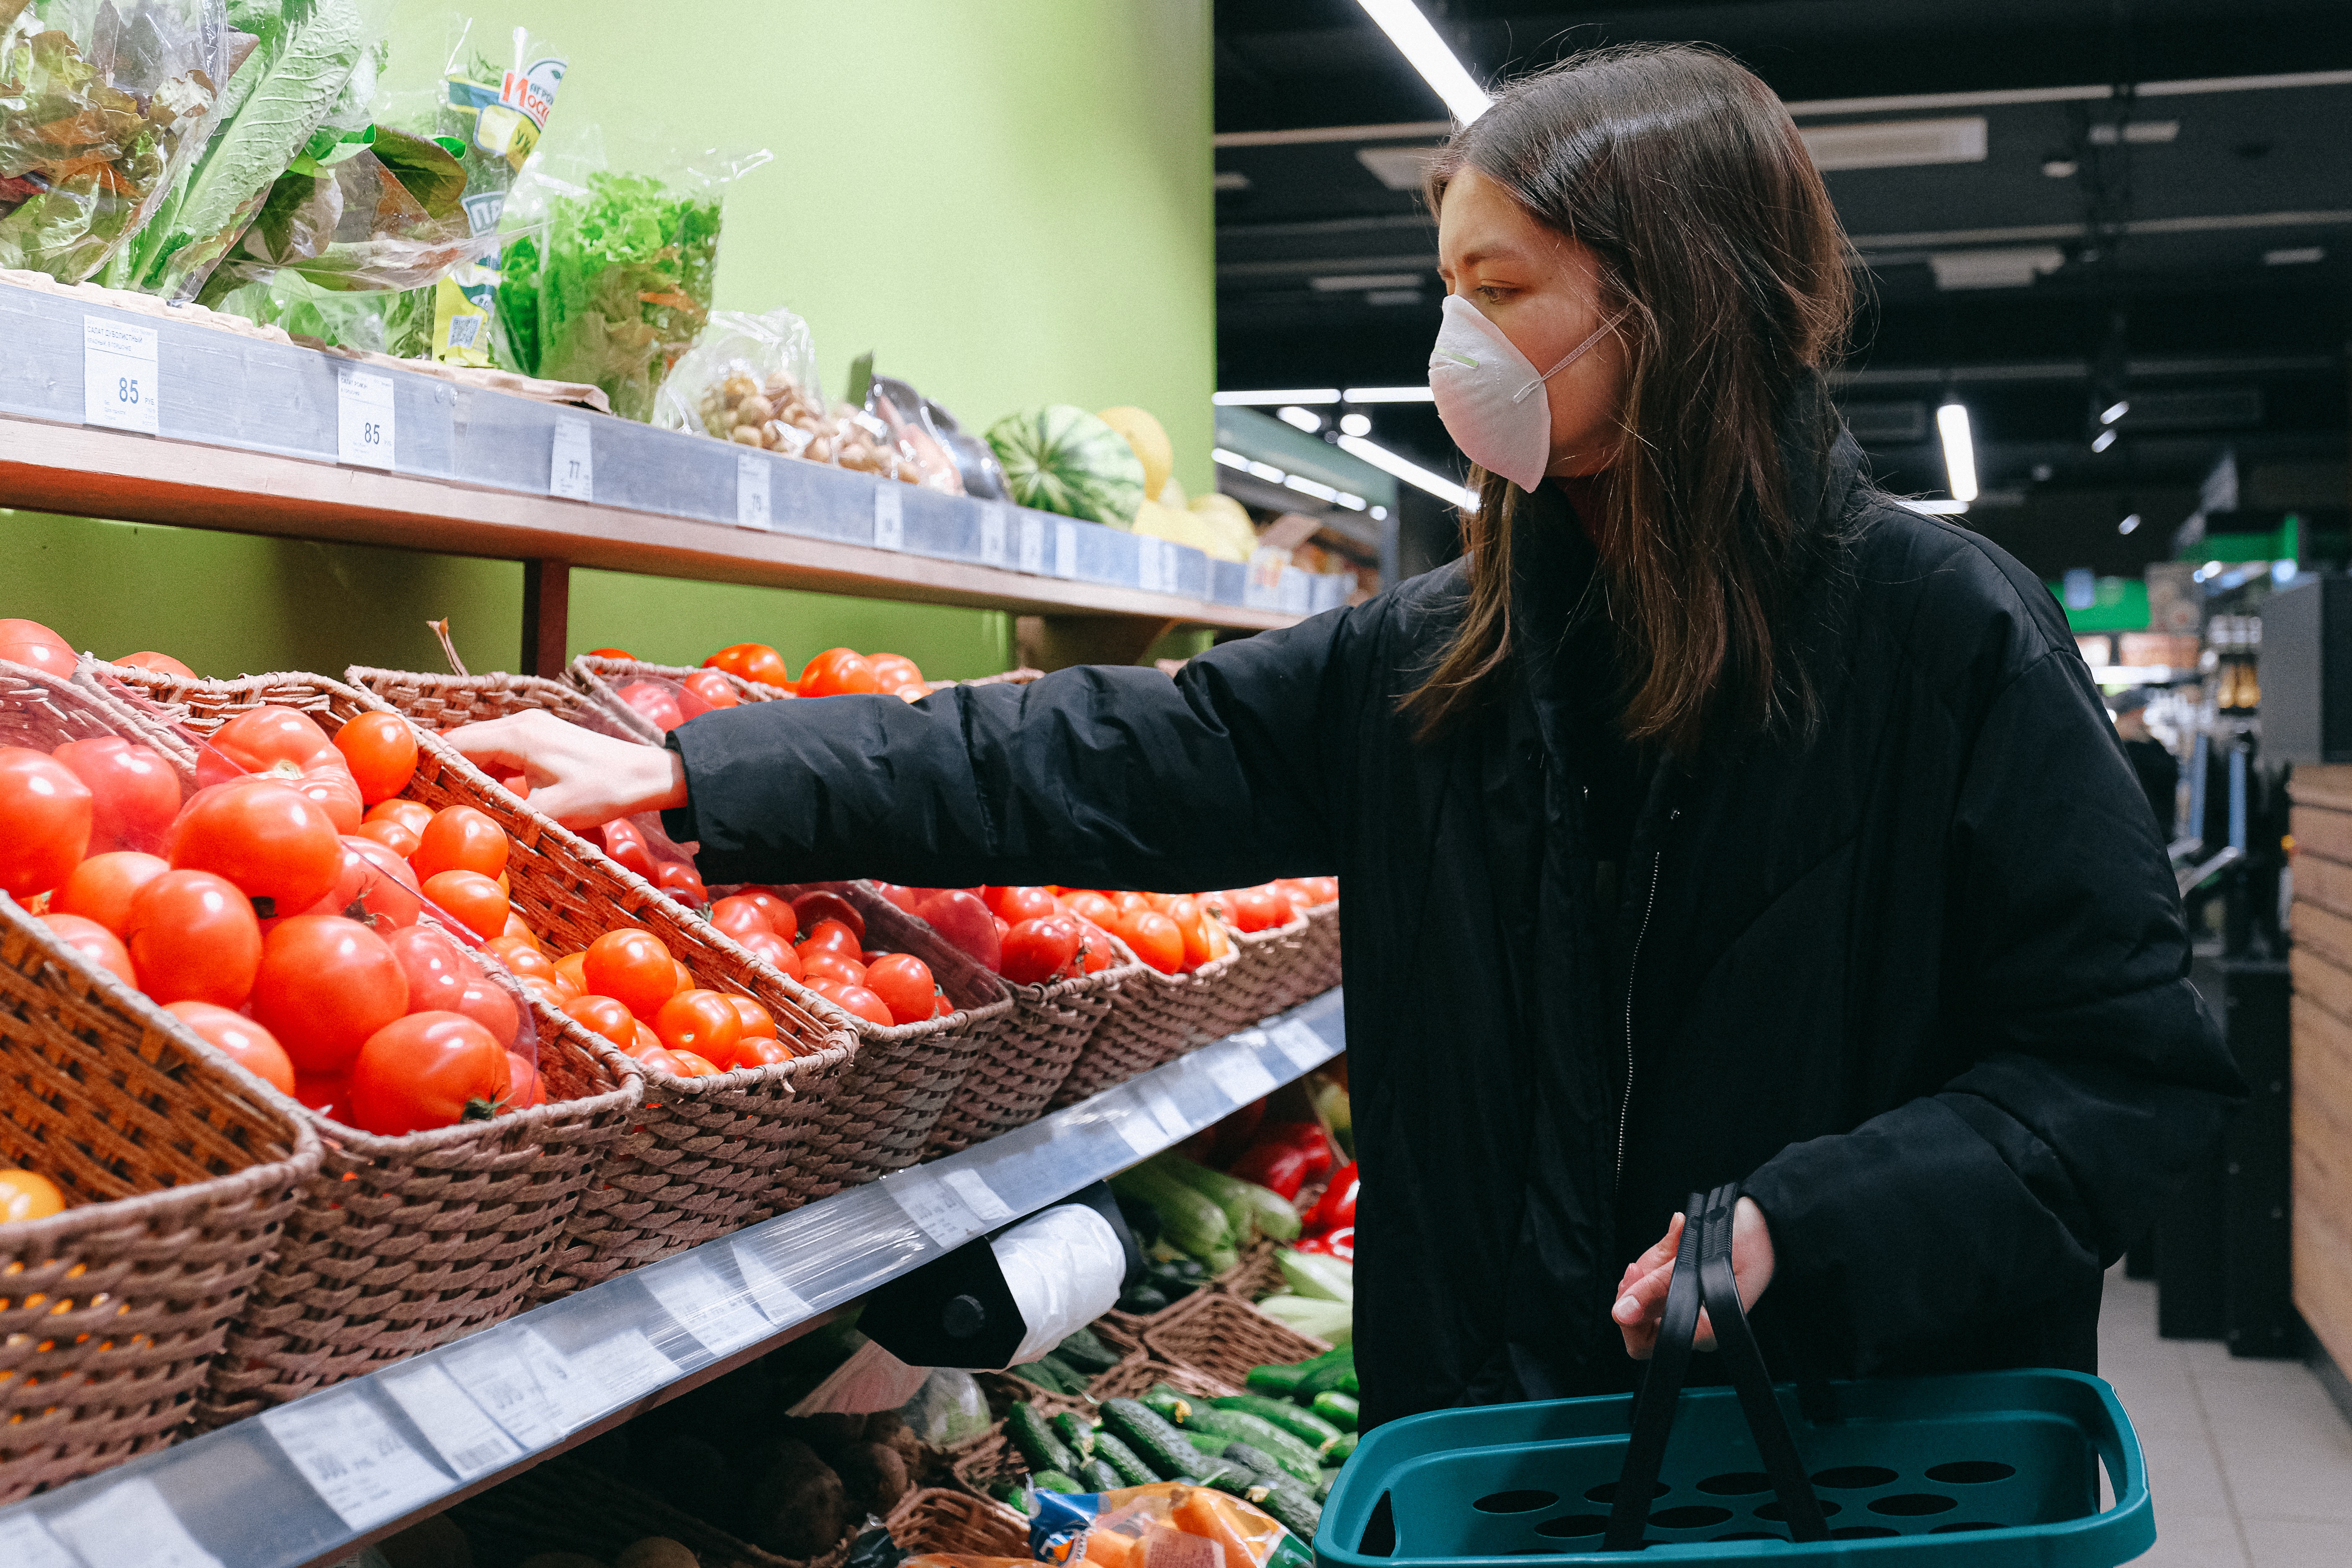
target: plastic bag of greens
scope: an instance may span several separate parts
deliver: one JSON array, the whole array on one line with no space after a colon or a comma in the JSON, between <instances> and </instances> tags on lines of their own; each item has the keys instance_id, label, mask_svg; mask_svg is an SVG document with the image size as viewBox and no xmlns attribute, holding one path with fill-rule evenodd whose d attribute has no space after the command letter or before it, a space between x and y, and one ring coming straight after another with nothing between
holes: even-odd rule
<instances>
[{"instance_id":1,"label":"plastic bag of greens","mask_svg":"<svg viewBox=\"0 0 2352 1568\"><path fill-rule=\"evenodd\" d=\"M334 346L406 358L421 358L429 355L433 324L433 289L350 292L322 288L294 269L285 269L265 281L247 281L214 300L205 300L212 308Z\"/></svg>"},{"instance_id":2,"label":"plastic bag of greens","mask_svg":"<svg viewBox=\"0 0 2352 1568\"><path fill-rule=\"evenodd\" d=\"M935 1448L945 1448L988 1431L994 1420L981 1387L969 1371L934 1368L916 1394L898 1412L905 1424L922 1442Z\"/></svg>"},{"instance_id":3,"label":"plastic bag of greens","mask_svg":"<svg viewBox=\"0 0 2352 1568\"><path fill-rule=\"evenodd\" d=\"M798 457L823 429L826 416L813 337L804 321L787 310L759 315L719 310L677 361L656 394L652 423L661 428L691 430Z\"/></svg>"},{"instance_id":4,"label":"plastic bag of greens","mask_svg":"<svg viewBox=\"0 0 2352 1568\"><path fill-rule=\"evenodd\" d=\"M73 283L95 275L161 205L203 145L215 119L220 87L235 66L222 0L0 0L0 268L31 269Z\"/></svg>"}]
</instances>

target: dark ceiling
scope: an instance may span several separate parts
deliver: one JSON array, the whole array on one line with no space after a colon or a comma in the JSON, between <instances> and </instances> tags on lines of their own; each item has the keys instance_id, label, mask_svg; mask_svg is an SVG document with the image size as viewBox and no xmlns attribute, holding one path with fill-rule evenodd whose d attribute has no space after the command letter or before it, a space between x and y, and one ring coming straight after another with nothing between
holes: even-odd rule
<instances>
[{"instance_id":1,"label":"dark ceiling","mask_svg":"<svg viewBox=\"0 0 2352 1568\"><path fill-rule=\"evenodd\" d=\"M1630 3L1557 14L1490 0L1420 0L1471 74L1491 86L1586 47L1633 40L1701 39L1733 52L1782 95L1805 132L1937 122L1964 142L1982 118L1982 158L1909 166L1830 168L1824 177L1867 270L1870 298L1840 395L1882 480L1902 493L1940 494L1946 479L1931 413L1948 387L1971 408L1984 495L1968 520L2051 577L2074 565L2127 574L2172 552L2172 531L2198 504L2198 485L2225 449L2235 451L2248 510L2346 504L2347 300L2352 300L2352 3L2323 0L1759 0L1708 5ZM1219 0L1215 18L1220 387L1358 386L1422 383L1439 311L1433 228L1413 191L1390 189L1374 172L1444 138L1444 107L1353 0ZM1445 472L1463 467L1426 404L1372 406L1374 437ZM2111 384L2133 403L2105 452L2089 447Z\"/></svg>"}]
</instances>

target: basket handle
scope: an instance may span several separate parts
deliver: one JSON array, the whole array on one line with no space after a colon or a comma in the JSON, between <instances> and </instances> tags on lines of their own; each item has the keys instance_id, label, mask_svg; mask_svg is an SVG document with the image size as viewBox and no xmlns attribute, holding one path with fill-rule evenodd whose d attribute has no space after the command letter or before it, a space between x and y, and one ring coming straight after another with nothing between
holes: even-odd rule
<instances>
[{"instance_id":1,"label":"basket handle","mask_svg":"<svg viewBox=\"0 0 2352 1568\"><path fill-rule=\"evenodd\" d=\"M1631 1437L1616 1487L1602 1551L1641 1551L1655 1486L1690 1362L1702 1300L1728 1373L1795 1542L1827 1541L1828 1529L1739 1299L1731 1255L1733 1222L1740 1187L1734 1182L1689 1198L1656 1348L1636 1397Z\"/></svg>"}]
</instances>

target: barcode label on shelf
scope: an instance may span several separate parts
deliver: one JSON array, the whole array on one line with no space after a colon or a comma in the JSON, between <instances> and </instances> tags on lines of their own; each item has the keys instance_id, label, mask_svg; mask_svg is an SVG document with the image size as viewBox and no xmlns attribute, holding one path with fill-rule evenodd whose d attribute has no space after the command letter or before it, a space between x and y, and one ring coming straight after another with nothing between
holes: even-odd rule
<instances>
[{"instance_id":1,"label":"barcode label on shelf","mask_svg":"<svg viewBox=\"0 0 2352 1568\"><path fill-rule=\"evenodd\" d=\"M554 424L549 488L553 496L586 501L593 500L593 444L590 422L585 416L558 415Z\"/></svg>"},{"instance_id":2,"label":"barcode label on shelf","mask_svg":"<svg viewBox=\"0 0 2352 1568\"><path fill-rule=\"evenodd\" d=\"M358 1392L317 1395L261 1414L260 1421L320 1496L352 1531L363 1531L422 1507L448 1489L446 1478L407 1443Z\"/></svg>"},{"instance_id":3,"label":"barcode label on shelf","mask_svg":"<svg viewBox=\"0 0 2352 1568\"><path fill-rule=\"evenodd\" d=\"M12 1568L79 1568L72 1554L52 1536L38 1519L29 1514L21 1513L0 1517L0 1563L10 1564Z\"/></svg>"},{"instance_id":4,"label":"barcode label on shelf","mask_svg":"<svg viewBox=\"0 0 2352 1568\"><path fill-rule=\"evenodd\" d=\"M338 369L338 461L347 465L372 466L388 469L394 464L395 435L394 382L391 374L346 366Z\"/></svg>"},{"instance_id":5,"label":"barcode label on shelf","mask_svg":"<svg viewBox=\"0 0 2352 1568\"><path fill-rule=\"evenodd\" d=\"M1075 522L1063 521L1055 523L1054 574L1058 577L1069 578L1076 576L1077 535Z\"/></svg>"},{"instance_id":6,"label":"barcode label on shelf","mask_svg":"<svg viewBox=\"0 0 2352 1568\"><path fill-rule=\"evenodd\" d=\"M639 1276L653 1297L690 1334L715 1354L723 1356L768 1336L770 1323L748 1297L730 1287L705 1261L689 1256L643 1272Z\"/></svg>"},{"instance_id":7,"label":"barcode label on shelf","mask_svg":"<svg viewBox=\"0 0 2352 1568\"><path fill-rule=\"evenodd\" d=\"M879 482L875 497L874 518L874 543L877 548L897 552L904 549L903 504L904 489L895 480L884 479Z\"/></svg>"},{"instance_id":8,"label":"barcode label on shelf","mask_svg":"<svg viewBox=\"0 0 2352 1568\"><path fill-rule=\"evenodd\" d=\"M983 1226L996 1226L1013 1219L1014 1213L978 1172L962 1169L950 1169L939 1172L940 1178Z\"/></svg>"},{"instance_id":9,"label":"barcode label on shelf","mask_svg":"<svg viewBox=\"0 0 2352 1568\"><path fill-rule=\"evenodd\" d=\"M1309 1026L1295 1019L1274 1026L1268 1032L1269 1040L1303 1070L1318 1066L1333 1054L1330 1047Z\"/></svg>"},{"instance_id":10,"label":"barcode label on shelf","mask_svg":"<svg viewBox=\"0 0 2352 1568\"><path fill-rule=\"evenodd\" d=\"M814 1315L814 1309L788 1284L781 1272L761 1254L753 1239L745 1237L734 1242L730 1249L753 1299L773 1324L784 1328Z\"/></svg>"},{"instance_id":11,"label":"barcode label on shelf","mask_svg":"<svg viewBox=\"0 0 2352 1568\"><path fill-rule=\"evenodd\" d=\"M941 1184L932 1172L916 1166L886 1180L882 1184L909 1218L928 1237L942 1246L953 1247L969 1239L975 1228L974 1217L954 1191Z\"/></svg>"},{"instance_id":12,"label":"barcode label on shelf","mask_svg":"<svg viewBox=\"0 0 2352 1568\"><path fill-rule=\"evenodd\" d=\"M1001 568L1008 565L1006 509L1002 503L989 503L982 505L980 516L980 557L982 564Z\"/></svg>"},{"instance_id":13,"label":"barcode label on shelf","mask_svg":"<svg viewBox=\"0 0 2352 1568\"><path fill-rule=\"evenodd\" d=\"M154 435L159 431L160 395L157 330L153 325L125 323L89 315L84 316L85 423Z\"/></svg>"},{"instance_id":14,"label":"barcode label on shelf","mask_svg":"<svg viewBox=\"0 0 2352 1568\"><path fill-rule=\"evenodd\" d=\"M142 1478L126 1480L108 1488L86 1501L48 1517L49 1531L71 1548L89 1568L223 1568L221 1561L194 1541L153 1483Z\"/></svg>"},{"instance_id":15,"label":"barcode label on shelf","mask_svg":"<svg viewBox=\"0 0 2352 1568\"><path fill-rule=\"evenodd\" d=\"M413 1363L385 1371L380 1380L388 1393L463 1481L502 1467L521 1456L522 1450L436 1362Z\"/></svg>"},{"instance_id":16,"label":"barcode label on shelf","mask_svg":"<svg viewBox=\"0 0 2352 1568\"><path fill-rule=\"evenodd\" d=\"M1024 574L1043 574L1045 571L1045 543L1044 519L1025 514L1019 518L1017 545L1017 569Z\"/></svg>"},{"instance_id":17,"label":"barcode label on shelf","mask_svg":"<svg viewBox=\"0 0 2352 1568\"><path fill-rule=\"evenodd\" d=\"M511 1338L504 1333L477 1337L446 1352L446 1360L488 1414L527 1450L535 1450L559 1440L570 1428L570 1405L545 1392L534 1363L536 1359L562 1359L528 1330L517 1330Z\"/></svg>"},{"instance_id":18,"label":"barcode label on shelf","mask_svg":"<svg viewBox=\"0 0 2352 1568\"><path fill-rule=\"evenodd\" d=\"M737 524L740 527L770 531L772 527L771 506L771 461L761 455L740 451L737 456Z\"/></svg>"},{"instance_id":19,"label":"barcode label on shelf","mask_svg":"<svg viewBox=\"0 0 2352 1568\"><path fill-rule=\"evenodd\" d=\"M601 1411L628 1403L676 1379L678 1368L639 1331L632 1329L613 1336L578 1353L573 1364L585 1370L604 1393Z\"/></svg>"}]
</instances>

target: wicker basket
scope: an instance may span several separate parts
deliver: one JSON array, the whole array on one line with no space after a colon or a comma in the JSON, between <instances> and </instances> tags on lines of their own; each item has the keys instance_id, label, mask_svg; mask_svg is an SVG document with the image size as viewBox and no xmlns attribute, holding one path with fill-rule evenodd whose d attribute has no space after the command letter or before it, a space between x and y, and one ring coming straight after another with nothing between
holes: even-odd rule
<instances>
[{"instance_id":1,"label":"wicker basket","mask_svg":"<svg viewBox=\"0 0 2352 1568\"><path fill-rule=\"evenodd\" d=\"M751 1223L772 1212L779 1176L828 1085L847 1065L853 1047L845 1032L805 1010L784 978L671 900L489 781L435 735L420 733L417 774L407 794L431 806L467 803L494 817L511 840L509 871L515 905L552 948L572 952L620 924L648 928L704 984L753 995L774 1016L783 1042L803 1054L787 1063L688 1080L648 1070L641 1105L631 1089L626 1117L616 1105L600 1112L594 1140L602 1148L593 1177L570 1181L558 1236L531 1293L535 1300L560 1295ZM206 733L237 712L268 702L302 709L332 731L361 711L384 709L378 700L321 676L299 674L262 675L231 682L191 681L100 667L190 729ZM590 1054L604 1048L560 1015L536 1008L544 1034L562 1028ZM637 1073L635 1065L612 1058L614 1077Z\"/></svg>"},{"instance_id":2,"label":"wicker basket","mask_svg":"<svg viewBox=\"0 0 2352 1568\"><path fill-rule=\"evenodd\" d=\"M1283 1282L1273 1243L1261 1240L1244 1249L1238 1266L1216 1277L1210 1284L1210 1293L1245 1303L1253 1303L1264 1295L1281 1289Z\"/></svg>"},{"instance_id":3,"label":"wicker basket","mask_svg":"<svg viewBox=\"0 0 2352 1568\"><path fill-rule=\"evenodd\" d=\"M447 1513L473 1547L475 1568L513 1568L536 1554L555 1552L578 1552L608 1563L634 1542L652 1536L668 1537L689 1549L706 1568L831 1568L845 1560L849 1543L845 1539L825 1555L804 1564L770 1553L572 1457L553 1458L455 1505Z\"/></svg>"},{"instance_id":4,"label":"wicker basket","mask_svg":"<svg viewBox=\"0 0 2352 1568\"><path fill-rule=\"evenodd\" d=\"M1027 1560L1030 1556L1027 1520L993 1500L943 1488L928 1488L908 1492L885 1522L892 1542L907 1554L940 1553Z\"/></svg>"},{"instance_id":5,"label":"wicker basket","mask_svg":"<svg viewBox=\"0 0 2352 1568\"><path fill-rule=\"evenodd\" d=\"M1341 934L1339 900L1312 907L1306 911L1307 926L1297 963L1297 984L1301 994L1287 1006L1323 994L1341 984Z\"/></svg>"},{"instance_id":6,"label":"wicker basket","mask_svg":"<svg viewBox=\"0 0 2352 1568\"><path fill-rule=\"evenodd\" d=\"M354 666L345 671L345 681L372 694L426 729L437 731L535 710L551 712L559 718L604 734L650 744L661 744L660 731L625 704L606 703L569 683L542 678L497 673L481 675L436 675Z\"/></svg>"},{"instance_id":7,"label":"wicker basket","mask_svg":"<svg viewBox=\"0 0 2352 1568\"><path fill-rule=\"evenodd\" d=\"M1056 1108L1076 1103L1158 1067L1230 1032L1219 1025L1219 1000L1240 962L1239 951L1204 964L1192 974L1165 974L1140 963L1125 978L1108 1013L1050 1101Z\"/></svg>"},{"instance_id":8,"label":"wicker basket","mask_svg":"<svg viewBox=\"0 0 2352 1568\"><path fill-rule=\"evenodd\" d=\"M1120 989L1145 971L1120 944L1118 963L1096 973L1046 984L1007 985L1015 1005L995 1045L976 1059L961 1093L945 1110L933 1131L926 1158L951 1153L1025 1125L1045 1113L1112 1009Z\"/></svg>"},{"instance_id":9,"label":"wicker basket","mask_svg":"<svg viewBox=\"0 0 2352 1568\"><path fill-rule=\"evenodd\" d=\"M1305 916L1296 916L1286 925L1256 932L1230 931L1236 956L1235 967L1213 994L1210 1026L1215 1037L1248 1027L1306 999L1310 993L1303 991L1303 957L1309 923Z\"/></svg>"},{"instance_id":10,"label":"wicker basket","mask_svg":"<svg viewBox=\"0 0 2352 1568\"><path fill-rule=\"evenodd\" d=\"M628 705L620 696L620 688L638 680L652 679L678 684L690 675L717 674L740 704L793 698L796 693L746 679L714 667L676 667L635 660L583 655L574 658L566 669L567 679L597 701L612 708L628 710Z\"/></svg>"},{"instance_id":11,"label":"wicker basket","mask_svg":"<svg viewBox=\"0 0 2352 1568\"><path fill-rule=\"evenodd\" d=\"M1147 1352L1130 1356L1094 1381L1084 1401L1055 1401L1052 1396L1033 1403L1048 1417L1075 1408L1093 1419L1093 1407L1105 1400L1138 1397L1154 1384L1164 1381L1189 1395L1206 1398L1231 1395L1239 1390L1192 1368L1157 1358ZM1026 1472L1030 1467L999 1424L994 1429L951 1450L950 1468L958 1483L975 1496L985 1498L989 1482Z\"/></svg>"},{"instance_id":12,"label":"wicker basket","mask_svg":"<svg viewBox=\"0 0 2352 1568\"><path fill-rule=\"evenodd\" d=\"M0 1503L9 1502L164 1446L185 1428L211 1363L254 1283L269 1266L302 1183L319 1168L320 1140L290 1106L128 987L60 942L9 899L0 899L0 1163L46 1175L75 1205L58 1215L0 1227Z\"/></svg>"},{"instance_id":13,"label":"wicker basket","mask_svg":"<svg viewBox=\"0 0 2352 1568\"><path fill-rule=\"evenodd\" d=\"M1332 1349L1328 1342L1297 1332L1231 1296L1209 1296L1197 1310L1144 1331L1144 1343L1154 1357L1194 1371L1202 1377L1236 1389L1245 1387L1247 1372L1259 1365L1291 1365Z\"/></svg>"}]
</instances>

